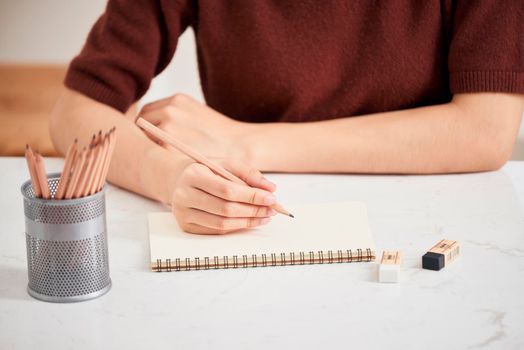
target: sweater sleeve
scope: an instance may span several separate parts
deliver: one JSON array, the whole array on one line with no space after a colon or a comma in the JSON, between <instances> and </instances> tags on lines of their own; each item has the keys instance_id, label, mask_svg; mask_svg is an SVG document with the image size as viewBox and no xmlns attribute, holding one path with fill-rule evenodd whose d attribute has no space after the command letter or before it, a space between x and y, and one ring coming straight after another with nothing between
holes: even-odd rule
<instances>
[{"instance_id":1,"label":"sweater sleeve","mask_svg":"<svg viewBox=\"0 0 524 350\"><path fill-rule=\"evenodd\" d=\"M448 62L450 74L450 88L452 93L477 92L495 92L524 93L524 2L520 0L485 0L479 1L457 0L455 4L452 35L449 50Z\"/></svg>"},{"instance_id":2,"label":"sweater sleeve","mask_svg":"<svg viewBox=\"0 0 524 350\"><path fill-rule=\"evenodd\" d=\"M84 46L79 55L73 59L66 74L65 85L70 88L122 112L126 111L130 105L144 95L148 88L152 79L162 71L172 59L176 48L178 38L192 21L193 14L190 0L109 0L104 14L100 17L91 30Z\"/></svg>"}]
</instances>

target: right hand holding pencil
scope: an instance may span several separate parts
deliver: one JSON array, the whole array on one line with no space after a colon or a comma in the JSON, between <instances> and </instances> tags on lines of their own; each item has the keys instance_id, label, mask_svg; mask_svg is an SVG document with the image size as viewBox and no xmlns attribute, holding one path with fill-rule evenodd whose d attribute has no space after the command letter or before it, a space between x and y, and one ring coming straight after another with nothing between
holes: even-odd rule
<instances>
[{"instance_id":1,"label":"right hand holding pencil","mask_svg":"<svg viewBox=\"0 0 524 350\"><path fill-rule=\"evenodd\" d=\"M268 223L271 216L277 212L292 218L295 217L280 205L272 193L276 186L264 178L260 172L236 160L223 160L219 162L211 160L205 156L139 116L135 123L147 132L171 146L194 161L179 173L172 200L173 211L182 229L192 233L209 233L220 234L235 231Z\"/></svg>"},{"instance_id":2,"label":"right hand holding pencil","mask_svg":"<svg viewBox=\"0 0 524 350\"><path fill-rule=\"evenodd\" d=\"M275 185L263 177L259 171L239 161L233 160L216 161L229 171L246 182L249 186L242 185L225 179L214 173L207 166L197 163L191 163L185 167L176 180L172 198L172 210L181 228L186 232L202 234L222 234L266 224L276 212L270 206L276 203L276 198L272 193L277 189Z\"/></svg>"}]
</instances>

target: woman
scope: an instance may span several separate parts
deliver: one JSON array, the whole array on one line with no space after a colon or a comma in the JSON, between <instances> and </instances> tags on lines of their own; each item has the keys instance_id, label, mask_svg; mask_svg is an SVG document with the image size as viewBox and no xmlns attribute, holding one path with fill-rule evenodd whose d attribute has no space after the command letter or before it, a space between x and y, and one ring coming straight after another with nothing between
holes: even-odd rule
<instances>
[{"instance_id":1,"label":"woman","mask_svg":"<svg viewBox=\"0 0 524 350\"><path fill-rule=\"evenodd\" d=\"M113 183L141 194L171 204L181 228L194 233L223 233L267 223L274 212L269 208L275 201L275 185L264 178L259 171L420 174L485 171L500 168L510 156L517 132L524 103L524 46L521 36L524 32L524 5L520 0L506 1L487 0L480 2L453 0L348 1L216 0L212 1L110 0L105 13L94 26L81 53L72 61L65 81L66 89L53 112L51 130L55 146L63 153L74 137L117 126L118 141L109 176ZM164 69L174 54L178 37L189 25L195 29L200 75L207 106L180 94L146 105L138 114L210 157L220 159L226 168L246 181L251 187L238 185L220 178L205 167L166 147L160 147L123 115L146 91L152 78Z\"/></svg>"}]
</instances>

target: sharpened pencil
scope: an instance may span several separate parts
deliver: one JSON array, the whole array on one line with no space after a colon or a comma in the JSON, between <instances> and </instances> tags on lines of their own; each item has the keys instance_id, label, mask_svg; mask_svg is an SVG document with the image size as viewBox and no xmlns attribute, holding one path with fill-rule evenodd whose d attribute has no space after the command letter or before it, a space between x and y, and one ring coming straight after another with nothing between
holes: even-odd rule
<instances>
[{"instance_id":1,"label":"sharpened pencil","mask_svg":"<svg viewBox=\"0 0 524 350\"><path fill-rule=\"evenodd\" d=\"M94 157L92 169L89 175L89 179L86 185L84 192L84 196L93 194L96 190L96 184L95 184L99 168L101 165L102 150L101 135L99 135L95 141L94 152Z\"/></svg>"},{"instance_id":2,"label":"sharpened pencil","mask_svg":"<svg viewBox=\"0 0 524 350\"><path fill-rule=\"evenodd\" d=\"M77 139L69 146L65 155L64 165L56 186L56 191L51 194L51 187L45 169L44 158L39 154L33 151L29 145L26 145L25 154L33 191L35 198L39 198L59 200L80 198L94 194L100 190L105 182L111 158L116 143L115 126L108 132L103 134L101 130L93 134L87 146L82 148L79 147Z\"/></svg>"},{"instance_id":3,"label":"sharpened pencil","mask_svg":"<svg viewBox=\"0 0 524 350\"><path fill-rule=\"evenodd\" d=\"M33 192L35 197L38 198L42 196L42 194L39 180L37 175L34 157L32 150L29 145L26 145L25 155L31 179Z\"/></svg>"},{"instance_id":4,"label":"sharpened pencil","mask_svg":"<svg viewBox=\"0 0 524 350\"><path fill-rule=\"evenodd\" d=\"M79 179L84 167L86 156L87 151L85 146L77 155L74 162L74 166L72 176L71 174L71 179L68 184L66 192L65 199L72 199L75 193Z\"/></svg>"},{"instance_id":5,"label":"sharpened pencil","mask_svg":"<svg viewBox=\"0 0 524 350\"><path fill-rule=\"evenodd\" d=\"M94 191L97 192L100 190L103 185L102 181L105 164L108 156L109 148L109 132L107 132L103 137L101 148L100 164L98 166L95 183L94 186Z\"/></svg>"},{"instance_id":6,"label":"sharpened pencil","mask_svg":"<svg viewBox=\"0 0 524 350\"><path fill-rule=\"evenodd\" d=\"M35 163L35 167L40 186L40 187L42 194L42 198L47 199L51 199L49 185L47 175L43 158L39 153L35 153L34 155Z\"/></svg>"},{"instance_id":7,"label":"sharpened pencil","mask_svg":"<svg viewBox=\"0 0 524 350\"><path fill-rule=\"evenodd\" d=\"M77 184L76 189L73 195L74 198L78 198L84 196L84 191L86 187L86 183L88 182L90 173L92 170L92 166L94 158L94 144L91 145L87 151L87 153L84 168L83 168Z\"/></svg>"},{"instance_id":8,"label":"sharpened pencil","mask_svg":"<svg viewBox=\"0 0 524 350\"><path fill-rule=\"evenodd\" d=\"M54 199L63 199L67 186L67 184L70 180L71 171L74 159L76 155L76 151L78 140L76 139L70 146L66 154L64 167L60 177L59 183Z\"/></svg>"},{"instance_id":9,"label":"sharpened pencil","mask_svg":"<svg viewBox=\"0 0 524 350\"><path fill-rule=\"evenodd\" d=\"M106 181L107 176L109 169L110 164L112 157L112 153L113 153L116 140L116 134L115 132L116 128L114 128L110 130L108 137L109 141L108 145L107 156L105 157L104 164L101 181L99 184L99 186L98 190L101 190Z\"/></svg>"}]
</instances>

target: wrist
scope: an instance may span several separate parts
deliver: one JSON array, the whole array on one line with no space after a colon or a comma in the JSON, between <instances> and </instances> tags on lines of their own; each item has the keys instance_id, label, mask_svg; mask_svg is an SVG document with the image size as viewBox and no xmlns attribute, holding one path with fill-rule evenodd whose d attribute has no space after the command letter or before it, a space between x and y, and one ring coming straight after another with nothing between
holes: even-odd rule
<instances>
[{"instance_id":1,"label":"wrist","mask_svg":"<svg viewBox=\"0 0 524 350\"><path fill-rule=\"evenodd\" d=\"M193 162L191 159L176 152L159 146L155 146L150 149L147 157L148 161L148 165L144 167L140 177L142 186L144 190L150 193L152 198L166 204L171 204L173 193L178 176L186 166Z\"/></svg>"},{"instance_id":2,"label":"wrist","mask_svg":"<svg viewBox=\"0 0 524 350\"><path fill-rule=\"evenodd\" d=\"M249 165L262 171L273 170L278 170L278 166L275 163L275 158L285 162L285 156L283 149L289 135L289 124L285 123L244 123L243 132L238 138L241 152L240 159ZM279 157L274 156L278 153Z\"/></svg>"},{"instance_id":3,"label":"wrist","mask_svg":"<svg viewBox=\"0 0 524 350\"><path fill-rule=\"evenodd\" d=\"M229 123L226 127L228 131L227 136L227 142L225 145L224 153L225 157L239 160L245 163L249 163L251 156L251 149L250 140L254 131L253 124L230 119L228 119Z\"/></svg>"},{"instance_id":4,"label":"wrist","mask_svg":"<svg viewBox=\"0 0 524 350\"><path fill-rule=\"evenodd\" d=\"M234 158L238 159L247 164L256 168L259 157L258 153L261 148L261 139L260 135L263 134L263 124L242 122L236 122L238 123L235 130L235 135L233 138L231 153Z\"/></svg>"}]
</instances>

